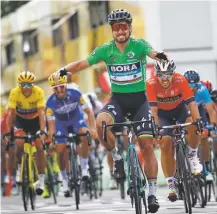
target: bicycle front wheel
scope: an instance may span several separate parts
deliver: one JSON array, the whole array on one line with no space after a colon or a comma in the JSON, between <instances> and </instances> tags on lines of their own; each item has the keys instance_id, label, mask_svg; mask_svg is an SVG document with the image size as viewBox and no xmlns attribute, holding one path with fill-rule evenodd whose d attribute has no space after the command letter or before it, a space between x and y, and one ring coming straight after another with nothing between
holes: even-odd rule
<instances>
[{"instance_id":1,"label":"bicycle front wheel","mask_svg":"<svg viewBox=\"0 0 217 214\"><path fill-rule=\"evenodd\" d=\"M131 191L133 191L133 197L135 202L135 206L136 214L141 214L142 212L141 197L140 199L139 191L138 174L139 174L138 169L135 162L135 153L133 149L130 149L130 171L131 187Z\"/></svg>"},{"instance_id":2,"label":"bicycle front wheel","mask_svg":"<svg viewBox=\"0 0 217 214\"><path fill-rule=\"evenodd\" d=\"M54 173L50 162L49 161L48 159L47 161L47 165L48 181L48 185L49 191L53 196L54 201L55 205L57 203L56 194L54 188Z\"/></svg>"},{"instance_id":3,"label":"bicycle front wheel","mask_svg":"<svg viewBox=\"0 0 217 214\"><path fill-rule=\"evenodd\" d=\"M30 197L29 190L29 178L28 161L28 154L25 153L23 156L22 161L22 182L21 186L22 190L22 195L23 203L25 211L29 210L28 209L29 197Z\"/></svg>"},{"instance_id":4,"label":"bicycle front wheel","mask_svg":"<svg viewBox=\"0 0 217 214\"><path fill-rule=\"evenodd\" d=\"M186 161L188 161L184 159L186 158L185 156L183 147L180 145L178 152L178 166L180 169L181 176L182 180L183 189L182 193L184 202L185 208L186 213L192 214L192 207L190 195L189 177L189 173L186 168Z\"/></svg>"},{"instance_id":5,"label":"bicycle front wheel","mask_svg":"<svg viewBox=\"0 0 217 214\"><path fill-rule=\"evenodd\" d=\"M72 178L74 180L70 182L73 182L74 189L75 195L76 208L77 210L79 209L80 199L80 187L78 175L79 171L79 169L76 157L72 152L71 154L70 163L70 167L72 171Z\"/></svg>"}]
</instances>

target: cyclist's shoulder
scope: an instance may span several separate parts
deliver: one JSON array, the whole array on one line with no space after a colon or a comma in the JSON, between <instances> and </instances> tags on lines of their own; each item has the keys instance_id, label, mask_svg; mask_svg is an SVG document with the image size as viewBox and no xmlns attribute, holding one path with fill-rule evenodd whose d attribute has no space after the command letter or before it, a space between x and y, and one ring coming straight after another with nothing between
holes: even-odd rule
<instances>
[{"instance_id":1,"label":"cyclist's shoulder","mask_svg":"<svg viewBox=\"0 0 217 214\"><path fill-rule=\"evenodd\" d=\"M186 78L184 77L185 76L180 73L176 72L173 74L173 82L178 84L178 83L182 84L183 82L187 82Z\"/></svg>"},{"instance_id":2,"label":"cyclist's shoulder","mask_svg":"<svg viewBox=\"0 0 217 214\"><path fill-rule=\"evenodd\" d=\"M112 46L114 42L112 39L111 41L109 41L101 45L98 46L98 48L97 46L95 50L99 50L104 49L102 50L109 49L112 47Z\"/></svg>"},{"instance_id":3,"label":"cyclist's shoulder","mask_svg":"<svg viewBox=\"0 0 217 214\"><path fill-rule=\"evenodd\" d=\"M10 90L10 94L14 95L17 94L21 93L21 91L18 85L17 87L13 88Z\"/></svg>"},{"instance_id":4,"label":"cyclist's shoulder","mask_svg":"<svg viewBox=\"0 0 217 214\"><path fill-rule=\"evenodd\" d=\"M82 96L82 94L79 89L73 88L67 88L67 95L71 97L74 96L80 96L78 97Z\"/></svg>"},{"instance_id":5,"label":"cyclist's shoulder","mask_svg":"<svg viewBox=\"0 0 217 214\"><path fill-rule=\"evenodd\" d=\"M138 45L145 45L148 46L146 45L150 46L148 42L144 39L140 38L131 37L130 40L130 42Z\"/></svg>"},{"instance_id":6,"label":"cyclist's shoulder","mask_svg":"<svg viewBox=\"0 0 217 214\"><path fill-rule=\"evenodd\" d=\"M48 106L52 105L50 106L54 106L56 102L56 96L54 92L53 94L51 94L49 98L48 97L46 105Z\"/></svg>"},{"instance_id":7,"label":"cyclist's shoulder","mask_svg":"<svg viewBox=\"0 0 217 214\"><path fill-rule=\"evenodd\" d=\"M146 84L151 85L157 85L158 81L156 76L149 78L146 82Z\"/></svg>"},{"instance_id":8,"label":"cyclist's shoulder","mask_svg":"<svg viewBox=\"0 0 217 214\"><path fill-rule=\"evenodd\" d=\"M43 96L44 92L44 90L38 86L34 85L33 89L33 93L34 93L39 96Z\"/></svg>"}]
</instances>

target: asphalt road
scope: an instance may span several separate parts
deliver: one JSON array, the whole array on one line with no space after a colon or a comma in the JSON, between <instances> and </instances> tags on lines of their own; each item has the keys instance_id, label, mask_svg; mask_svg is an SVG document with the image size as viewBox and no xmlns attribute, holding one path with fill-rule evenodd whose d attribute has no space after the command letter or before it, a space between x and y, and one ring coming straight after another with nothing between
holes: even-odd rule
<instances>
[{"instance_id":1,"label":"asphalt road","mask_svg":"<svg viewBox=\"0 0 217 214\"><path fill-rule=\"evenodd\" d=\"M104 214L102 213L123 214L135 214L135 210L131 206L129 197L127 196L126 200L121 200L119 196L119 191L104 191L101 198L90 201L87 196L82 196L81 200L80 209L76 211L74 200L73 198L64 198L64 196L58 196L58 202L55 206L52 199L44 199L38 196L35 211L30 210L26 212L24 210L21 196L5 197L1 197L1 214L21 214L25 213L44 214L62 214L83 213L87 214L89 213ZM171 202L167 200L167 188L158 188L158 197L160 205L159 214L174 214L185 213L184 208L183 201ZM214 198L205 208L199 208L198 204L195 209L193 207L193 213L198 214L217 214L217 202L214 202Z\"/></svg>"}]
</instances>

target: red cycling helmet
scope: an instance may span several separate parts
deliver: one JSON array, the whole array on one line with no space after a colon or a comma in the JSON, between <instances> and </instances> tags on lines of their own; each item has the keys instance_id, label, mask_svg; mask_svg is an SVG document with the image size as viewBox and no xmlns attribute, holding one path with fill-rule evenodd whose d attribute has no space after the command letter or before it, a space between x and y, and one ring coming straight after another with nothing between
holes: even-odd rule
<instances>
[{"instance_id":1,"label":"red cycling helmet","mask_svg":"<svg viewBox=\"0 0 217 214\"><path fill-rule=\"evenodd\" d=\"M211 81L208 80L206 81L201 80L201 83L208 89L209 93L213 90L213 87Z\"/></svg>"}]
</instances>

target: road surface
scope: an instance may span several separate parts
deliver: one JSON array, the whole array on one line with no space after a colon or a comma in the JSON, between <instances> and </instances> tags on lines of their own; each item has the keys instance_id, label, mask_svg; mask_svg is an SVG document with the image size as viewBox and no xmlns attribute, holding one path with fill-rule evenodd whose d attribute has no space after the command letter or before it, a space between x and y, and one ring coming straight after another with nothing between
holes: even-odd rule
<instances>
[{"instance_id":1,"label":"road surface","mask_svg":"<svg viewBox=\"0 0 217 214\"><path fill-rule=\"evenodd\" d=\"M76 211L74 202L74 198L64 198L64 196L58 196L58 202L55 206L51 198L47 199L42 199L41 197L37 197L36 210L34 211L30 210L26 212L24 211L21 196L15 196L6 198L4 197L1 198L1 213L4 214L40 214L71 214L75 213L80 214L93 214L102 214L106 213L115 214L135 214L135 210L131 206L129 197L127 196L126 200L121 200L119 196L119 191L104 191L101 198L90 201L86 196L81 198L80 210ZM183 201L179 201L172 203L167 200L167 190L164 186L164 188L158 188L158 195L160 207L158 214L176 214L185 213L184 208ZM198 204L195 209L193 207L193 214L217 214L217 202L211 201L213 202L209 202L206 208L199 208Z\"/></svg>"}]
</instances>

